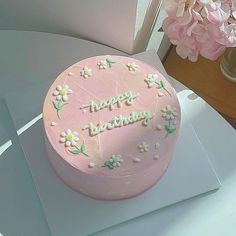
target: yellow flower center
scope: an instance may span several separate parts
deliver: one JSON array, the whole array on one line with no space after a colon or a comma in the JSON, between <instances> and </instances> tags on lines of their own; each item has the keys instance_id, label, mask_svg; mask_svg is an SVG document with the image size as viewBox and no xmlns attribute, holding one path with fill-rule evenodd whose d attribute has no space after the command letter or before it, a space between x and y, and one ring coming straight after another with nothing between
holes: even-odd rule
<instances>
[{"instance_id":1,"label":"yellow flower center","mask_svg":"<svg viewBox=\"0 0 236 236\"><path fill-rule=\"evenodd\" d=\"M65 96L67 94L67 90L63 89L62 90L61 89L59 93L61 94L59 95Z\"/></svg>"},{"instance_id":2,"label":"yellow flower center","mask_svg":"<svg viewBox=\"0 0 236 236\"><path fill-rule=\"evenodd\" d=\"M72 141L73 139L73 135L71 134L67 134L66 138L68 141Z\"/></svg>"}]
</instances>

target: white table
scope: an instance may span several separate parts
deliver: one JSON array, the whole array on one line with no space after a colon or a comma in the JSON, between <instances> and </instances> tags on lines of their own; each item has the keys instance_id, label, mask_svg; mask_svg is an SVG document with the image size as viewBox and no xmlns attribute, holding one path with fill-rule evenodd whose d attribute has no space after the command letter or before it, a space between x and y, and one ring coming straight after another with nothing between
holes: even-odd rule
<instances>
[{"instance_id":1,"label":"white table","mask_svg":"<svg viewBox=\"0 0 236 236\"><path fill-rule=\"evenodd\" d=\"M184 235L199 236L212 236L231 236L235 235L236 229L236 190L235 186L236 180L236 132L212 109L200 98L195 99L194 94L190 96L191 92L174 81L180 90L192 99L186 102L186 106L193 106L193 110L189 115L196 131L200 138L202 143L209 152L211 160L217 172L221 179L223 186L217 193L196 197L192 199L152 213L95 234L96 236L117 235L143 235L180 236ZM42 33L7 31L0 31L0 69L1 73L0 82L0 95L3 95L11 90L22 87L28 84L53 78L46 78L44 75L44 70L50 70L52 64L57 64L56 73L63 71L69 65L77 61L79 54L85 57L94 55L114 53L123 55L123 53L117 51L100 45L96 45L77 39L64 36ZM7 184L12 184L9 186L17 186L17 179L9 183L8 179L0 181L0 190L4 189L12 194L18 194L9 197L9 202L14 200L15 196L14 206L8 206L12 213L12 223L8 222L11 218L4 217L5 212L1 211L4 206L0 204L0 220L0 232L5 236L11 235L36 236L46 236L50 235L48 228L37 200L37 196L25 163L20 166L20 163L15 163L14 157L18 160L17 149L19 144L14 137L15 133L5 107L3 103L0 103L0 130L1 132L0 145L10 138L12 139L14 145L0 157L0 164L9 165L13 160L18 168L22 168L22 175L18 177L24 178L24 191L27 191L28 202L24 201L24 193L19 193L14 189L6 188ZM34 66L34 73L30 74L27 70L28 66ZM19 229L14 231L14 226ZM8 209L5 205L4 211ZM55 72L56 71L52 71L52 76ZM0 202L2 196L0 193ZM77 45L78 50L75 49ZM18 213L22 210L21 214Z\"/></svg>"}]
</instances>

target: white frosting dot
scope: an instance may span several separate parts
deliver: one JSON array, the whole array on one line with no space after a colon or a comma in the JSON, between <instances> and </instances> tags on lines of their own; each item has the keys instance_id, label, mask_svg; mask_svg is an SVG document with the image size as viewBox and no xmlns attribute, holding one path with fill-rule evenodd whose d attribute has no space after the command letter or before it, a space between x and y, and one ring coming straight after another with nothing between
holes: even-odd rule
<instances>
[{"instance_id":1,"label":"white frosting dot","mask_svg":"<svg viewBox=\"0 0 236 236\"><path fill-rule=\"evenodd\" d=\"M58 123L55 122L51 122L51 126L54 126Z\"/></svg>"},{"instance_id":2,"label":"white frosting dot","mask_svg":"<svg viewBox=\"0 0 236 236\"><path fill-rule=\"evenodd\" d=\"M162 125L159 124L156 126L157 130L162 130L163 129Z\"/></svg>"},{"instance_id":3,"label":"white frosting dot","mask_svg":"<svg viewBox=\"0 0 236 236\"><path fill-rule=\"evenodd\" d=\"M73 74L73 72L68 72L68 76L72 76Z\"/></svg>"},{"instance_id":4,"label":"white frosting dot","mask_svg":"<svg viewBox=\"0 0 236 236\"><path fill-rule=\"evenodd\" d=\"M158 96L161 97L165 95L161 92L158 92Z\"/></svg>"},{"instance_id":5,"label":"white frosting dot","mask_svg":"<svg viewBox=\"0 0 236 236\"><path fill-rule=\"evenodd\" d=\"M85 113L87 112L86 109L83 109L82 112Z\"/></svg>"},{"instance_id":6,"label":"white frosting dot","mask_svg":"<svg viewBox=\"0 0 236 236\"><path fill-rule=\"evenodd\" d=\"M160 156L158 155L156 155L152 158L155 160L159 160L160 158Z\"/></svg>"},{"instance_id":7,"label":"white frosting dot","mask_svg":"<svg viewBox=\"0 0 236 236\"><path fill-rule=\"evenodd\" d=\"M91 162L90 162L88 166L90 168L91 168L95 167L95 163Z\"/></svg>"},{"instance_id":8,"label":"white frosting dot","mask_svg":"<svg viewBox=\"0 0 236 236\"><path fill-rule=\"evenodd\" d=\"M139 158L135 158L132 160L136 163L138 163L142 160Z\"/></svg>"},{"instance_id":9,"label":"white frosting dot","mask_svg":"<svg viewBox=\"0 0 236 236\"><path fill-rule=\"evenodd\" d=\"M155 145L155 149L159 149L160 148L160 144L157 142Z\"/></svg>"}]
</instances>

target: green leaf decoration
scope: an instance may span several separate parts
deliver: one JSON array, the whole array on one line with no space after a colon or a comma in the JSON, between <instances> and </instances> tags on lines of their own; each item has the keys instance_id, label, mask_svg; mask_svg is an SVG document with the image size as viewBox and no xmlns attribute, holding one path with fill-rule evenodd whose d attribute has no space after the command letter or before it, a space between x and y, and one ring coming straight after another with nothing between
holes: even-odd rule
<instances>
[{"instance_id":1,"label":"green leaf decoration","mask_svg":"<svg viewBox=\"0 0 236 236\"><path fill-rule=\"evenodd\" d=\"M176 128L170 125L165 125L165 130L166 130L168 134L172 134L176 129Z\"/></svg>"},{"instance_id":2,"label":"green leaf decoration","mask_svg":"<svg viewBox=\"0 0 236 236\"><path fill-rule=\"evenodd\" d=\"M165 85L163 81L161 80L160 82L161 88L165 88Z\"/></svg>"},{"instance_id":3,"label":"green leaf decoration","mask_svg":"<svg viewBox=\"0 0 236 236\"><path fill-rule=\"evenodd\" d=\"M62 107L62 102L60 101L55 101L53 102L55 109L60 110L61 110L63 106Z\"/></svg>"},{"instance_id":4,"label":"green leaf decoration","mask_svg":"<svg viewBox=\"0 0 236 236\"><path fill-rule=\"evenodd\" d=\"M69 149L68 151L73 154L80 154L81 152L81 150L79 149L72 149L74 150Z\"/></svg>"},{"instance_id":5,"label":"green leaf decoration","mask_svg":"<svg viewBox=\"0 0 236 236\"><path fill-rule=\"evenodd\" d=\"M81 148L74 146L77 148L75 149L69 149L68 151L73 154L80 154L81 153L89 157L89 156L86 151L86 146L84 142L81 147Z\"/></svg>"},{"instance_id":6,"label":"green leaf decoration","mask_svg":"<svg viewBox=\"0 0 236 236\"><path fill-rule=\"evenodd\" d=\"M64 106L68 104L69 103L64 103L64 102L60 100L61 101L53 101L53 105L54 107L57 111L57 115L60 120L59 112Z\"/></svg>"},{"instance_id":7,"label":"green leaf decoration","mask_svg":"<svg viewBox=\"0 0 236 236\"><path fill-rule=\"evenodd\" d=\"M104 167L108 167L110 169L114 169L114 167L112 163L113 162L107 161L106 161L103 166Z\"/></svg>"},{"instance_id":8,"label":"green leaf decoration","mask_svg":"<svg viewBox=\"0 0 236 236\"><path fill-rule=\"evenodd\" d=\"M86 146L84 142L81 147L81 152L86 152Z\"/></svg>"},{"instance_id":9,"label":"green leaf decoration","mask_svg":"<svg viewBox=\"0 0 236 236\"><path fill-rule=\"evenodd\" d=\"M163 81L159 81L161 82L157 83L158 87L157 85L157 89L160 89L165 88L165 85Z\"/></svg>"},{"instance_id":10,"label":"green leaf decoration","mask_svg":"<svg viewBox=\"0 0 236 236\"><path fill-rule=\"evenodd\" d=\"M81 152L85 155L89 157L89 153L88 155L86 149L86 145L87 144L83 143L80 150L81 150Z\"/></svg>"},{"instance_id":11,"label":"green leaf decoration","mask_svg":"<svg viewBox=\"0 0 236 236\"><path fill-rule=\"evenodd\" d=\"M53 104L55 109L60 110L66 105L69 103L65 103L61 101L54 101Z\"/></svg>"},{"instance_id":12,"label":"green leaf decoration","mask_svg":"<svg viewBox=\"0 0 236 236\"><path fill-rule=\"evenodd\" d=\"M112 64L116 63L115 62L109 59L106 59L106 61L109 67L111 68Z\"/></svg>"}]
</instances>

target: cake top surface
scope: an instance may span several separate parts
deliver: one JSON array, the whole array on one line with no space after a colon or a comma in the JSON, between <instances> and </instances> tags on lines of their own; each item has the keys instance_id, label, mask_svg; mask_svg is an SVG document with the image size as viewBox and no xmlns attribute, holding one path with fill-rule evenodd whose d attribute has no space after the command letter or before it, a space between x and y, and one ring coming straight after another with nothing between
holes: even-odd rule
<instances>
[{"instance_id":1,"label":"cake top surface","mask_svg":"<svg viewBox=\"0 0 236 236\"><path fill-rule=\"evenodd\" d=\"M115 177L134 174L138 171L152 166L154 162L163 162L162 157L172 148L176 141L180 120L180 107L174 90L168 81L154 68L138 60L132 58L109 55L104 55L85 59L73 65L60 74L50 88L45 99L43 110L43 120L47 137L54 150L70 165L83 172L104 176L110 176Z\"/></svg>"}]
</instances>

